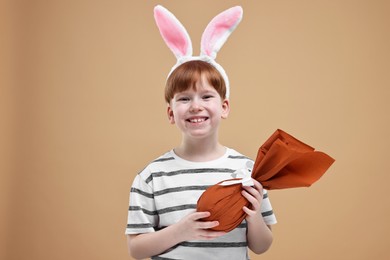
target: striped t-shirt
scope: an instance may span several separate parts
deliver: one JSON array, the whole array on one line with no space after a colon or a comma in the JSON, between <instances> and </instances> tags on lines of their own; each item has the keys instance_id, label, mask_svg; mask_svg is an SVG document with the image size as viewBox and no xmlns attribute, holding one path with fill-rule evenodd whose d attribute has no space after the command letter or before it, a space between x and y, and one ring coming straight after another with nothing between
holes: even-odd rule
<instances>
[{"instance_id":1,"label":"striped t-shirt","mask_svg":"<svg viewBox=\"0 0 390 260\"><path fill-rule=\"evenodd\" d=\"M191 162L178 157L172 150L153 161L137 175L131 188L126 234L137 234L155 232L177 222L190 213L195 212L198 199L207 188L221 181L232 178L231 174L235 171L246 167L249 158L228 147L224 156L215 160L206 162ZM223 236L212 240L204 241L187 241L182 243L151 259L229 259L248 259L246 232L247 225L245 221L235 229ZM271 225L277 222L271 206L267 191L264 189L264 197L261 210L265 223Z\"/></svg>"}]
</instances>

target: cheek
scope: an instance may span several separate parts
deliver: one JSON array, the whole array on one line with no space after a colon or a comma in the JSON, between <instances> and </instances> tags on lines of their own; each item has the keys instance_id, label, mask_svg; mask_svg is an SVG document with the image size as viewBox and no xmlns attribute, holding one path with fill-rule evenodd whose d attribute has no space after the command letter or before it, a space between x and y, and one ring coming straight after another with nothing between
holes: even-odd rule
<instances>
[{"instance_id":1,"label":"cheek","mask_svg":"<svg viewBox=\"0 0 390 260\"><path fill-rule=\"evenodd\" d=\"M214 113L222 114L224 110L223 105L221 104L214 104L212 109L214 109L212 110L216 112Z\"/></svg>"},{"instance_id":2,"label":"cheek","mask_svg":"<svg viewBox=\"0 0 390 260\"><path fill-rule=\"evenodd\" d=\"M177 105L173 108L172 112L174 116L175 117L179 117L185 113L186 109L187 108L183 105Z\"/></svg>"}]
</instances>

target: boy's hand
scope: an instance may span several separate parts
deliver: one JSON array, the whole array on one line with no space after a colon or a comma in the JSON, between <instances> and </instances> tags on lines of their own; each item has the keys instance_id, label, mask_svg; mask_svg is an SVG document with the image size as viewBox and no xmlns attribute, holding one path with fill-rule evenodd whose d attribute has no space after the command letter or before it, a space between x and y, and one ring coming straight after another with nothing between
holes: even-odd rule
<instances>
[{"instance_id":1,"label":"boy's hand","mask_svg":"<svg viewBox=\"0 0 390 260\"><path fill-rule=\"evenodd\" d=\"M208 240L216 238L226 234L226 232L221 232L209 230L208 229L215 227L219 225L219 221L203 221L200 219L210 216L210 212L196 212L188 215L181 220L175 224L177 228L178 233L177 234L181 241L198 240Z\"/></svg>"},{"instance_id":2,"label":"boy's hand","mask_svg":"<svg viewBox=\"0 0 390 260\"><path fill-rule=\"evenodd\" d=\"M271 228L265 223L263 218L261 214L261 205L263 201L263 188L261 184L257 181L253 179L254 187L244 187L244 190L242 192L243 196L250 202L251 206L249 207L244 206L243 209L247 215L246 220L248 225L247 228L247 238L248 246L254 253L259 254L263 253L268 250L272 243L273 239Z\"/></svg>"},{"instance_id":3,"label":"boy's hand","mask_svg":"<svg viewBox=\"0 0 390 260\"><path fill-rule=\"evenodd\" d=\"M252 219L255 219L261 217L261 204L263 200L263 188L261 184L257 181L253 179L254 185L254 187L248 186L243 186L244 190L242 191L242 195L250 202L252 206L249 208L245 206L243 208L244 212L248 215L246 219L249 223Z\"/></svg>"}]
</instances>

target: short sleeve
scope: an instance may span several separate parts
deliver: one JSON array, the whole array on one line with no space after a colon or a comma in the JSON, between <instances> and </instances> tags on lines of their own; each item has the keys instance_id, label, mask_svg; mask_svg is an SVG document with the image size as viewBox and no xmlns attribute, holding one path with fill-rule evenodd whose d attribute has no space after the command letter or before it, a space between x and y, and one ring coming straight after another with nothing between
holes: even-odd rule
<instances>
[{"instance_id":1,"label":"short sleeve","mask_svg":"<svg viewBox=\"0 0 390 260\"><path fill-rule=\"evenodd\" d=\"M261 206L261 213L266 224L268 225L272 225L277 223L277 220L275 215L268 195L268 191L264 189L263 190L263 200Z\"/></svg>"},{"instance_id":2,"label":"short sleeve","mask_svg":"<svg viewBox=\"0 0 390 260\"><path fill-rule=\"evenodd\" d=\"M154 232L157 226L158 222L158 217L154 201L153 189L145 180L145 176L150 176L150 172L147 167L146 169L136 176L133 182L130 192L127 225L126 229L125 234L134 234L147 233Z\"/></svg>"}]
</instances>

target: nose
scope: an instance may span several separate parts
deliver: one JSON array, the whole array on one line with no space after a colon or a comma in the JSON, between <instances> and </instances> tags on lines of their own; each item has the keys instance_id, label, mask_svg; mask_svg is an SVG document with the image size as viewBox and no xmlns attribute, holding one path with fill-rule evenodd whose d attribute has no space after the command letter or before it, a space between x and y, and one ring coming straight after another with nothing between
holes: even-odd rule
<instances>
[{"instance_id":1,"label":"nose","mask_svg":"<svg viewBox=\"0 0 390 260\"><path fill-rule=\"evenodd\" d=\"M190 107L190 112L195 113L203 110L203 108L200 101L196 99L195 99L193 100L192 101Z\"/></svg>"}]
</instances>

